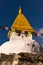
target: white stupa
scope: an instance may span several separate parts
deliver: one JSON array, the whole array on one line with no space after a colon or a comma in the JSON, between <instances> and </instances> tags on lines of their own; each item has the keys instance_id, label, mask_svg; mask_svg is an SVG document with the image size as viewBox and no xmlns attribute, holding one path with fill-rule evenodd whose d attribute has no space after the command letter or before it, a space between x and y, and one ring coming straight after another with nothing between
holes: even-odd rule
<instances>
[{"instance_id":1,"label":"white stupa","mask_svg":"<svg viewBox=\"0 0 43 65\"><path fill-rule=\"evenodd\" d=\"M34 42L36 41L32 39L32 34L34 31L34 30L28 21L23 14L22 11L21 7L20 7L18 16L16 18L12 26L11 25L11 29L8 33L8 35L9 41L8 41L4 43L3 42L3 46L2 44L0 48L0 53L8 54L15 53L17 54L22 52L25 53L26 52L27 53L31 53L35 51L36 49L36 53L39 52L40 45L38 44L36 43L38 42ZM32 49L33 49L33 50L32 51Z\"/></svg>"}]
</instances>

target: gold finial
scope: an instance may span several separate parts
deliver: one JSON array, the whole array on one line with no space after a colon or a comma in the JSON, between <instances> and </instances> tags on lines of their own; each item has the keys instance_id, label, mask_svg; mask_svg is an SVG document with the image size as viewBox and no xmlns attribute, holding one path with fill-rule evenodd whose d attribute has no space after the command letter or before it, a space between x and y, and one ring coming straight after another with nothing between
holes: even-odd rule
<instances>
[{"instance_id":1,"label":"gold finial","mask_svg":"<svg viewBox=\"0 0 43 65\"><path fill-rule=\"evenodd\" d=\"M22 9L20 5L19 13L22 13Z\"/></svg>"}]
</instances>

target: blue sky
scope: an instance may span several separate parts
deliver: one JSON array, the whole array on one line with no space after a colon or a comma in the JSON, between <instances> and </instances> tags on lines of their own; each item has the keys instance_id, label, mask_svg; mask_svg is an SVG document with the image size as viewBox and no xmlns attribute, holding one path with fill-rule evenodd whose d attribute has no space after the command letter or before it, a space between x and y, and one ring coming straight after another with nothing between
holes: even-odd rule
<instances>
[{"instance_id":1,"label":"blue sky","mask_svg":"<svg viewBox=\"0 0 43 65\"><path fill-rule=\"evenodd\" d=\"M43 0L0 0L0 26L4 25L5 26L11 27L12 24L16 17L18 13L18 10L22 3L22 9L24 14L29 21L33 28L37 31L41 28L43 28ZM4 43L5 41L9 40L7 37L7 35L8 31L7 31L0 29L0 45ZM40 43L43 44L43 38L35 37L34 38L35 40Z\"/></svg>"}]
</instances>

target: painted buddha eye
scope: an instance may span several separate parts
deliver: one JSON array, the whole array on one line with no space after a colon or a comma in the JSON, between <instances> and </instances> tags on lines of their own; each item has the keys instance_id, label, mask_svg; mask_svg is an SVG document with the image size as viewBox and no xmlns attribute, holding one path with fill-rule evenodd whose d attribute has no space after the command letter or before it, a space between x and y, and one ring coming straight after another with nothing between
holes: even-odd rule
<instances>
[{"instance_id":1,"label":"painted buddha eye","mask_svg":"<svg viewBox=\"0 0 43 65\"><path fill-rule=\"evenodd\" d=\"M18 36L20 36L20 33L18 33Z\"/></svg>"},{"instance_id":2,"label":"painted buddha eye","mask_svg":"<svg viewBox=\"0 0 43 65\"><path fill-rule=\"evenodd\" d=\"M30 43L26 44L29 45L29 44Z\"/></svg>"}]
</instances>

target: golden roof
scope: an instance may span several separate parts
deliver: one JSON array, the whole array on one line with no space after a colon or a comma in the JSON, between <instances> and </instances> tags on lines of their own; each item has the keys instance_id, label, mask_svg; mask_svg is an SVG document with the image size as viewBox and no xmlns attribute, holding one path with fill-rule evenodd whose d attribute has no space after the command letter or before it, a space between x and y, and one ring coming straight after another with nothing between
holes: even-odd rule
<instances>
[{"instance_id":1,"label":"golden roof","mask_svg":"<svg viewBox=\"0 0 43 65\"><path fill-rule=\"evenodd\" d=\"M16 20L15 18L14 22L11 28L12 30L16 29L20 30L18 29L23 30L33 32L34 31L32 27L26 18L22 13L22 10L20 6L18 17L17 15Z\"/></svg>"},{"instance_id":2,"label":"golden roof","mask_svg":"<svg viewBox=\"0 0 43 65\"><path fill-rule=\"evenodd\" d=\"M23 14L22 12L22 8L20 7L18 15L14 21L13 26L12 24L11 30L14 31L15 29L27 31L32 32L34 32L34 30L27 19L26 18Z\"/></svg>"}]
</instances>

